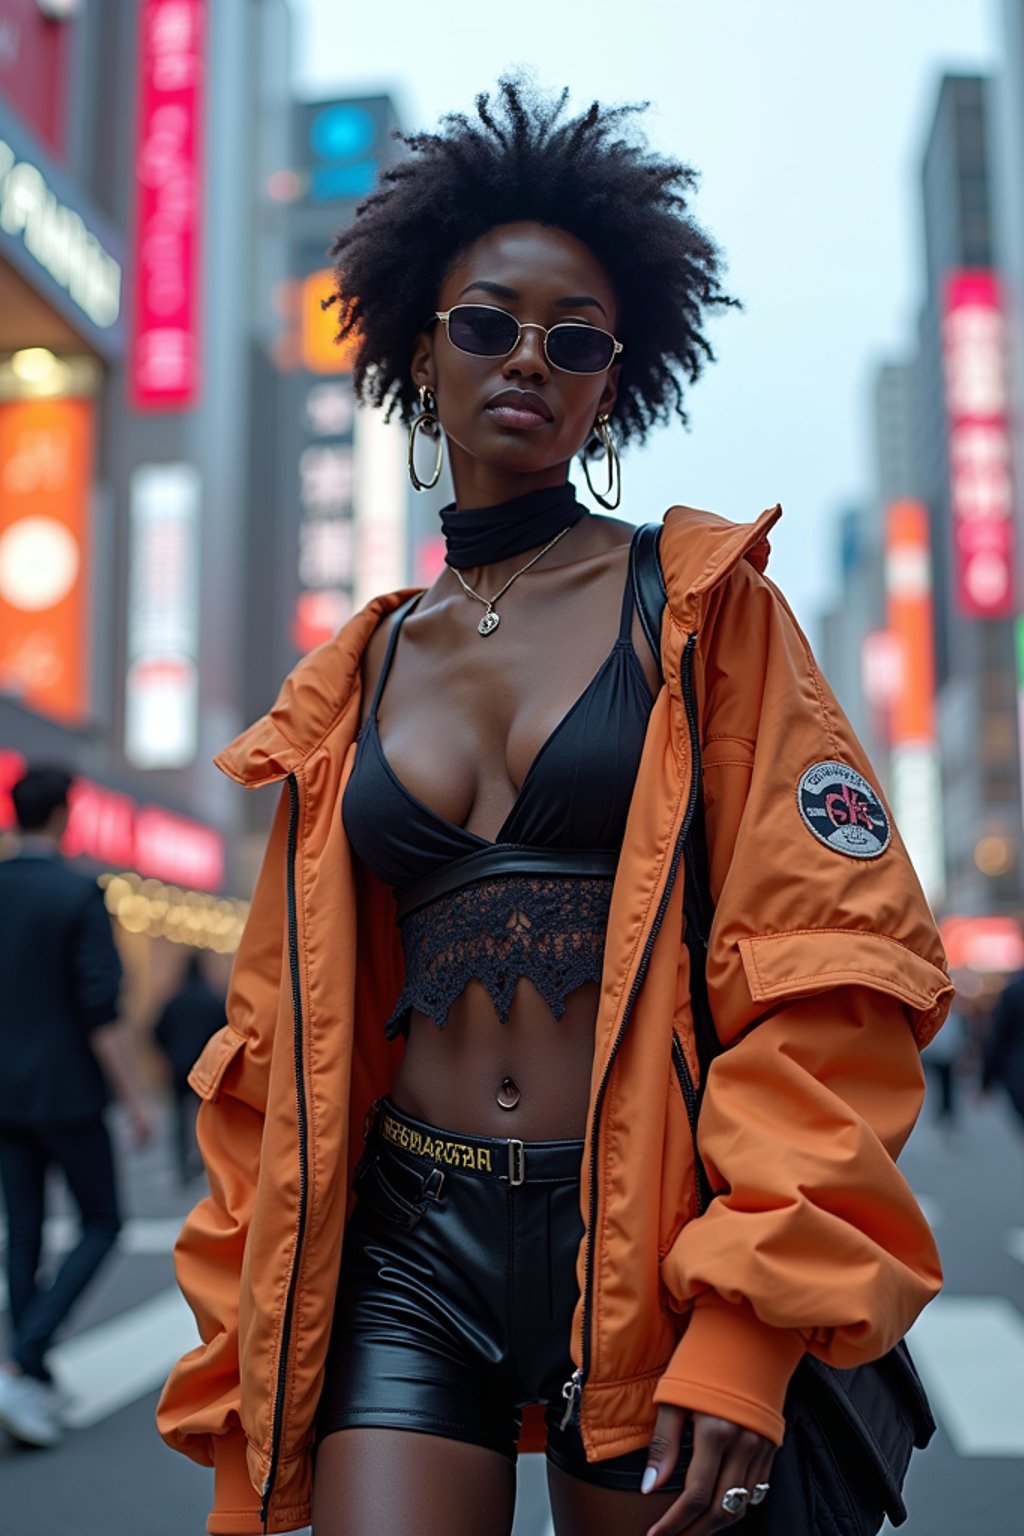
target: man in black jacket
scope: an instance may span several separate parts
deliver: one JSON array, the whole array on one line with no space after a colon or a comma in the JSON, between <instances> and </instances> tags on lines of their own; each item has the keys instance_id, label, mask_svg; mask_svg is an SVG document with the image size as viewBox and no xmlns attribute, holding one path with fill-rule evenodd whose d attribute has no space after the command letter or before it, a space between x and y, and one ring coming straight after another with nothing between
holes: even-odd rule
<instances>
[{"instance_id":1,"label":"man in black jacket","mask_svg":"<svg viewBox=\"0 0 1024 1536\"><path fill-rule=\"evenodd\" d=\"M30 768L14 787L13 798L20 834L15 856L0 863L0 1176L7 1213L7 1268L12 1332L7 1360L0 1362L0 1424L22 1442L50 1446L59 1440L58 1397L45 1360L54 1334L114 1244L120 1225L112 1146L102 1114L109 1100L108 1080L128 1111L136 1147L148 1141L151 1129L117 1025L121 967L101 893L95 881L69 867L58 854L67 823L70 776L59 768ZM52 1165L60 1169L80 1213L81 1235L49 1284L39 1283L46 1173Z\"/></svg>"}]
</instances>

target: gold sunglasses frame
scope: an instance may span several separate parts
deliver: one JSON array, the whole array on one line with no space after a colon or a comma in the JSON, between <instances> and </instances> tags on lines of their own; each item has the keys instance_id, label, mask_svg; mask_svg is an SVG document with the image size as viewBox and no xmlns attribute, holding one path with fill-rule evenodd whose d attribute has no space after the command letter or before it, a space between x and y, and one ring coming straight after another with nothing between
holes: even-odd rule
<instances>
[{"instance_id":1,"label":"gold sunglasses frame","mask_svg":"<svg viewBox=\"0 0 1024 1536\"><path fill-rule=\"evenodd\" d=\"M466 303L454 306L446 312L435 312L435 318L443 323L450 344L465 355L481 357L507 357L513 354L521 342L523 330L536 329L542 332L544 354L550 366L560 372L565 372L577 377L595 377L609 369L624 347L610 331L578 321L569 320L560 322L551 327L545 327L535 322L521 322L514 316L496 306ZM449 324L451 315L459 308L483 309L498 314L515 322L518 328L515 340L507 351L498 353L479 353L471 352L452 341ZM553 361L548 351L548 336L554 331L569 327L592 331L609 338L613 344L612 354L607 364L597 370L576 370L565 368Z\"/></svg>"}]
</instances>

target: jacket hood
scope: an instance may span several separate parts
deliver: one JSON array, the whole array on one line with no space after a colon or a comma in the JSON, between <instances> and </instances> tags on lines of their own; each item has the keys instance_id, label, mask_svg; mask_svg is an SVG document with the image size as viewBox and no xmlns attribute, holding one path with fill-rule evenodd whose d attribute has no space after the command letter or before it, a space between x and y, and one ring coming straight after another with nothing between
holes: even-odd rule
<instances>
[{"instance_id":1,"label":"jacket hood","mask_svg":"<svg viewBox=\"0 0 1024 1536\"><path fill-rule=\"evenodd\" d=\"M420 588L404 588L372 599L330 640L302 659L287 677L272 708L213 759L218 767L238 784L252 788L277 782L299 769L329 734L358 686L361 657L379 621ZM709 511L675 505L664 515L660 557L671 609L680 623L691 623L703 599L745 557L763 573L769 554L768 534L781 515L781 506L775 505L750 524L737 524Z\"/></svg>"}]
</instances>

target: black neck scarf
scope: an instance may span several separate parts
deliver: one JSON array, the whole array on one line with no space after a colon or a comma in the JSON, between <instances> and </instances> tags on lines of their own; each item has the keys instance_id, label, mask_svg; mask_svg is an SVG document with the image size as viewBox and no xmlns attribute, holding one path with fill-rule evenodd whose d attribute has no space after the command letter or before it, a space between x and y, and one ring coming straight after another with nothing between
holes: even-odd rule
<instances>
[{"instance_id":1,"label":"black neck scarf","mask_svg":"<svg viewBox=\"0 0 1024 1536\"><path fill-rule=\"evenodd\" d=\"M572 526L588 513L588 509L577 501L574 485L567 481L562 485L540 489L486 508L457 510L453 503L441 510L441 525L446 544L446 564L460 570L489 565L544 545L563 529Z\"/></svg>"}]
</instances>

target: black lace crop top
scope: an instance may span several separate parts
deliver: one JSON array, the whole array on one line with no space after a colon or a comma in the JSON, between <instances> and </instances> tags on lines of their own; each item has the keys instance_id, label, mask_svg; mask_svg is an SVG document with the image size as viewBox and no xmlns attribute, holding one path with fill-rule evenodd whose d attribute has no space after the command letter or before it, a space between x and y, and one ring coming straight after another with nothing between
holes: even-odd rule
<instances>
[{"instance_id":1,"label":"black lace crop top","mask_svg":"<svg viewBox=\"0 0 1024 1536\"><path fill-rule=\"evenodd\" d=\"M406 1029L412 1009L445 1026L450 1008L472 979L483 983L500 1018L505 1022L517 981L527 976L557 1019L571 990L600 977L612 882L653 699L631 640L635 539L631 548L618 639L603 665L540 748L494 843L436 813L401 783L383 752L376 717L403 620L419 599L414 597L395 613L384 661L359 742L341 813L352 849L377 876L396 890L406 970L404 986L386 1027L389 1039Z\"/></svg>"}]
</instances>

